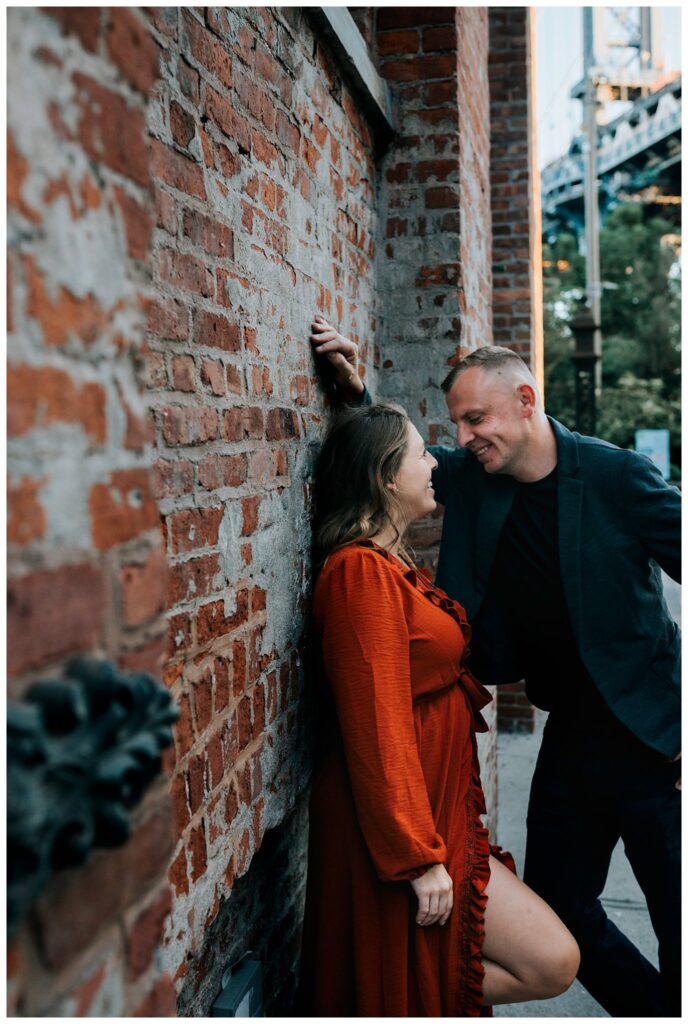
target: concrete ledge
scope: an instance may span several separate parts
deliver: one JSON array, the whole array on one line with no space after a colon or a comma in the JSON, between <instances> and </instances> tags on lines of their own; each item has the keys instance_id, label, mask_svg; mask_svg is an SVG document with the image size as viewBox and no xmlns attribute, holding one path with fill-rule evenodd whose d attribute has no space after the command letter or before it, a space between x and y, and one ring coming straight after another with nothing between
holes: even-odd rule
<instances>
[{"instance_id":1,"label":"concrete ledge","mask_svg":"<svg viewBox=\"0 0 688 1024\"><path fill-rule=\"evenodd\" d=\"M304 9L313 19L319 29L325 34L343 65L347 76L355 88L367 112L374 122L382 143L387 144L396 131L391 93L388 84L378 73L370 59L367 45L353 19L345 7L316 7Z\"/></svg>"}]
</instances>

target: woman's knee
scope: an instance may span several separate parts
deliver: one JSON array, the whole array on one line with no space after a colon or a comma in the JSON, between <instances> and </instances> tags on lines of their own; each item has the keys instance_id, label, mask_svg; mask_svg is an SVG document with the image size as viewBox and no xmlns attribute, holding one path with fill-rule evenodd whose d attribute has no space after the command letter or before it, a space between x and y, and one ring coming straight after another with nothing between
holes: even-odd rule
<instances>
[{"instance_id":1,"label":"woman's knee","mask_svg":"<svg viewBox=\"0 0 688 1024\"><path fill-rule=\"evenodd\" d=\"M543 999L552 998L561 994L567 990L576 978L580 964L580 953L578 945L571 934L567 932L554 944L550 944L545 954L538 958L538 962L531 965L531 981L534 992L532 998Z\"/></svg>"}]
</instances>

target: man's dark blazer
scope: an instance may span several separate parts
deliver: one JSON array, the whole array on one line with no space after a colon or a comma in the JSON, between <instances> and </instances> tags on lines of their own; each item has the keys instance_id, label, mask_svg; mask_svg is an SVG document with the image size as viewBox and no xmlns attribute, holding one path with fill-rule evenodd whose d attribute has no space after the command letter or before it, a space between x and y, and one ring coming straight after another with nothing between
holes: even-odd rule
<instances>
[{"instance_id":1,"label":"man's dark blazer","mask_svg":"<svg viewBox=\"0 0 688 1024\"><path fill-rule=\"evenodd\" d=\"M566 601L581 660L614 715L642 741L669 758L680 751L680 633L664 602L659 566L675 580L680 580L680 494L666 484L650 459L599 440L574 433L550 417L557 443L558 471L559 558ZM515 481L508 475L488 474L469 451L433 446L429 448L439 464L432 477L437 500L445 506L437 584L463 604L474 627L473 668L487 685L518 681L524 674L508 641L508 631L488 582L500 532L513 500Z\"/></svg>"}]
</instances>

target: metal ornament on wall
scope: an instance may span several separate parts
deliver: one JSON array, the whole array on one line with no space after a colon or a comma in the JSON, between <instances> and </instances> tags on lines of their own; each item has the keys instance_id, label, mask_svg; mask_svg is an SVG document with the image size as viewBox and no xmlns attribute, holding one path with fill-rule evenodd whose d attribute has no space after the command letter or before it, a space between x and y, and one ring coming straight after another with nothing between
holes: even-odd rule
<instances>
[{"instance_id":1,"label":"metal ornament on wall","mask_svg":"<svg viewBox=\"0 0 688 1024\"><path fill-rule=\"evenodd\" d=\"M109 661L80 658L69 663L62 679L37 682L29 688L22 703L8 703L8 763L7 786L8 820L8 934L12 936L55 870L83 865L94 847L117 847L129 838L129 814L161 767L160 752L172 742L171 726L179 714L167 689L148 674L122 672Z\"/></svg>"}]
</instances>

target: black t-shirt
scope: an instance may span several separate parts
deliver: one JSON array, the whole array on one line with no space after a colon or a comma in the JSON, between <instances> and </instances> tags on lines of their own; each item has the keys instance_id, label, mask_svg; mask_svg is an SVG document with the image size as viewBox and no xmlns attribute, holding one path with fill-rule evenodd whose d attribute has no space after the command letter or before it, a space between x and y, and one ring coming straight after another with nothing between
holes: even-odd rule
<instances>
[{"instance_id":1,"label":"black t-shirt","mask_svg":"<svg viewBox=\"0 0 688 1024\"><path fill-rule=\"evenodd\" d=\"M535 705L546 710L566 713L567 718L586 720L598 715L606 718L611 715L581 660L571 625L564 591L559 559L557 467L548 476L534 483L516 483L514 499L500 536L490 579L490 586L494 587L513 643L525 668L527 696Z\"/></svg>"}]
</instances>

